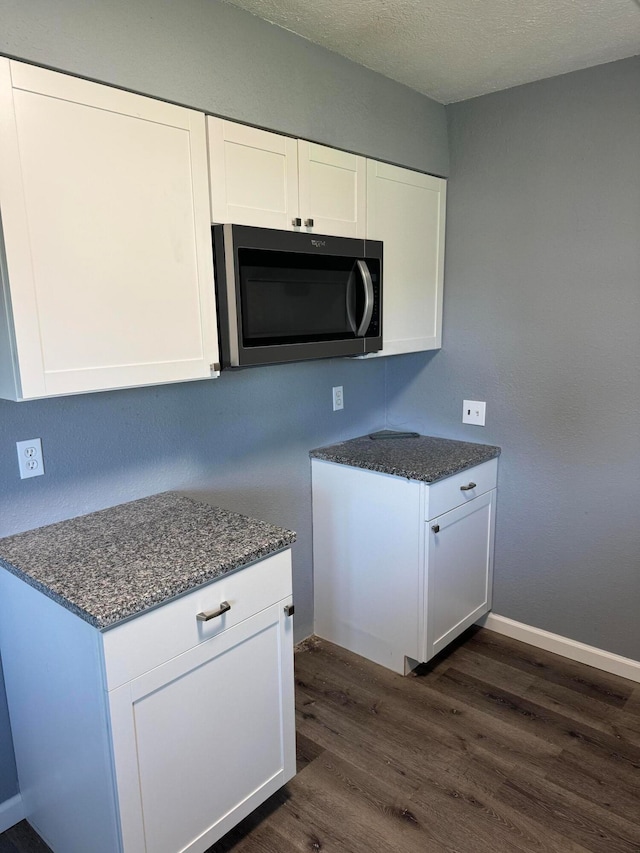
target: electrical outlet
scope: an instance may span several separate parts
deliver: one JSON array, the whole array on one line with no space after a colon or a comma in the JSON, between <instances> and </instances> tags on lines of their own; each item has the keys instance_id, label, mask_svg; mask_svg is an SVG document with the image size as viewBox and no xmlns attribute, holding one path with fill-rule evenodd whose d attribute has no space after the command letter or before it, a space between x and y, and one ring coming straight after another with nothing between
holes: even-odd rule
<instances>
[{"instance_id":1,"label":"electrical outlet","mask_svg":"<svg viewBox=\"0 0 640 853\"><path fill-rule=\"evenodd\" d=\"M44 469L41 440L40 438L37 438L28 440L16 442L17 453L19 464L20 477L23 479L43 475Z\"/></svg>"},{"instance_id":2,"label":"electrical outlet","mask_svg":"<svg viewBox=\"0 0 640 853\"><path fill-rule=\"evenodd\" d=\"M342 410L344 406L343 386L336 386L332 388L333 398L333 411Z\"/></svg>"},{"instance_id":3,"label":"electrical outlet","mask_svg":"<svg viewBox=\"0 0 640 853\"><path fill-rule=\"evenodd\" d=\"M462 422L464 423L485 426L486 407L486 403L481 401L477 401L463 400L463 411Z\"/></svg>"}]
</instances>

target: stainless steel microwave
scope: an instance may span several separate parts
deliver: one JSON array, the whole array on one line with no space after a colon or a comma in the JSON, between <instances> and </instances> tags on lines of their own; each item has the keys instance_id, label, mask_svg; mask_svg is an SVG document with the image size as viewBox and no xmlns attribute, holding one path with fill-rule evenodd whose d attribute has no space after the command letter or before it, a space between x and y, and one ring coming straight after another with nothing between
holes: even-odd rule
<instances>
[{"instance_id":1,"label":"stainless steel microwave","mask_svg":"<svg viewBox=\"0 0 640 853\"><path fill-rule=\"evenodd\" d=\"M243 367L340 356L354 356L378 351L382 346L382 242L227 224L212 227L222 367Z\"/></svg>"}]
</instances>

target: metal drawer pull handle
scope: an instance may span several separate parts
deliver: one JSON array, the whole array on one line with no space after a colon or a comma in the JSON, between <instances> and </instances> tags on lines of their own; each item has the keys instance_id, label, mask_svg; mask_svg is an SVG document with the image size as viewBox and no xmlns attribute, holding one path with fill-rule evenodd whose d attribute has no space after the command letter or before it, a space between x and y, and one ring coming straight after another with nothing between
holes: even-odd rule
<instances>
[{"instance_id":1,"label":"metal drawer pull handle","mask_svg":"<svg viewBox=\"0 0 640 853\"><path fill-rule=\"evenodd\" d=\"M292 219L292 225L295 227L299 227L302 225L302 221L300 217L296 217Z\"/></svg>"},{"instance_id":2,"label":"metal drawer pull handle","mask_svg":"<svg viewBox=\"0 0 640 853\"><path fill-rule=\"evenodd\" d=\"M431 528L434 533L438 533L440 530L440 525L436 524L437 525L433 525Z\"/></svg>"},{"instance_id":3,"label":"metal drawer pull handle","mask_svg":"<svg viewBox=\"0 0 640 853\"><path fill-rule=\"evenodd\" d=\"M314 223L314 219L312 218L308 218L307 220L306 218L304 223L306 227L313 227Z\"/></svg>"},{"instance_id":4,"label":"metal drawer pull handle","mask_svg":"<svg viewBox=\"0 0 640 853\"><path fill-rule=\"evenodd\" d=\"M290 617L294 615L295 609L294 604L289 604L291 605L285 605L284 610L285 615Z\"/></svg>"},{"instance_id":5,"label":"metal drawer pull handle","mask_svg":"<svg viewBox=\"0 0 640 853\"><path fill-rule=\"evenodd\" d=\"M202 621L205 622L220 616L225 613L231 609L231 605L227 601L223 601L220 605L219 609L215 610L198 613L196 617L198 621Z\"/></svg>"},{"instance_id":6,"label":"metal drawer pull handle","mask_svg":"<svg viewBox=\"0 0 640 853\"><path fill-rule=\"evenodd\" d=\"M461 486L459 490L464 491L472 490L476 488L476 483L472 482L469 483L469 484L465 486Z\"/></svg>"}]
</instances>

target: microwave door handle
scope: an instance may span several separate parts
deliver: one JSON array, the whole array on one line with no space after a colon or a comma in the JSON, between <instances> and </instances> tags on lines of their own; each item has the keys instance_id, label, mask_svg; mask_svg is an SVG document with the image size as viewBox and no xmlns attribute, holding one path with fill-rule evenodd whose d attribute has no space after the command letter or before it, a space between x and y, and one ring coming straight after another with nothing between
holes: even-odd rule
<instances>
[{"instance_id":1,"label":"microwave door handle","mask_svg":"<svg viewBox=\"0 0 640 853\"><path fill-rule=\"evenodd\" d=\"M346 310L349 326L354 335L357 335L356 328L356 321L353 307L355 301L353 297L354 285L354 275L352 270L349 276L347 283L346 294Z\"/></svg>"},{"instance_id":2,"label":"microwave door handle","mask_svg":"<svg viewBox=\"0 0 640 853\"><path fill-rule=\"evenodd\" d=\"M365 304L361 322L356 333L357 337L364 337L371 321L374 305L374 293L373 284L370 272L366 262L362 260L357 260L357 266L361 275L365 296Z\"/></svg>"}]
</instances>

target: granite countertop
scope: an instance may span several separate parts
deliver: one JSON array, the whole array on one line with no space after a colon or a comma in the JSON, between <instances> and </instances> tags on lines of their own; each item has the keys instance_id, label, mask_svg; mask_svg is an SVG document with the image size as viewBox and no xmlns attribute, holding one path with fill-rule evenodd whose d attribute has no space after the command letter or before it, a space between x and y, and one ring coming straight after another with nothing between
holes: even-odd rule
<instances>
[{"instance_id":1,"label":"granite countertop","mask_svg":"<svg viewBox=\"0 0 640 853\"><path fill-rule=\"evenodd\" d=\"M372 439L367 435L333 445L312 450L309 456L318 459L397 476L430 484L498 456L500 452L500 447L429 436ZM392 430L382 430L376 435L394 435Z\"/></svg>"},{"instance_id":2,"label":"granite countertop","mask_svg":"<svg viewBox=\"0 0 640 853\"><path fill-rule=\"evenodd\" d=\"M218 577L291 545L296 540L293 532L171 492L167 492L30 531L0 539L0 565L99 629L105 629Z\"/></svg>"}]
</instances>

